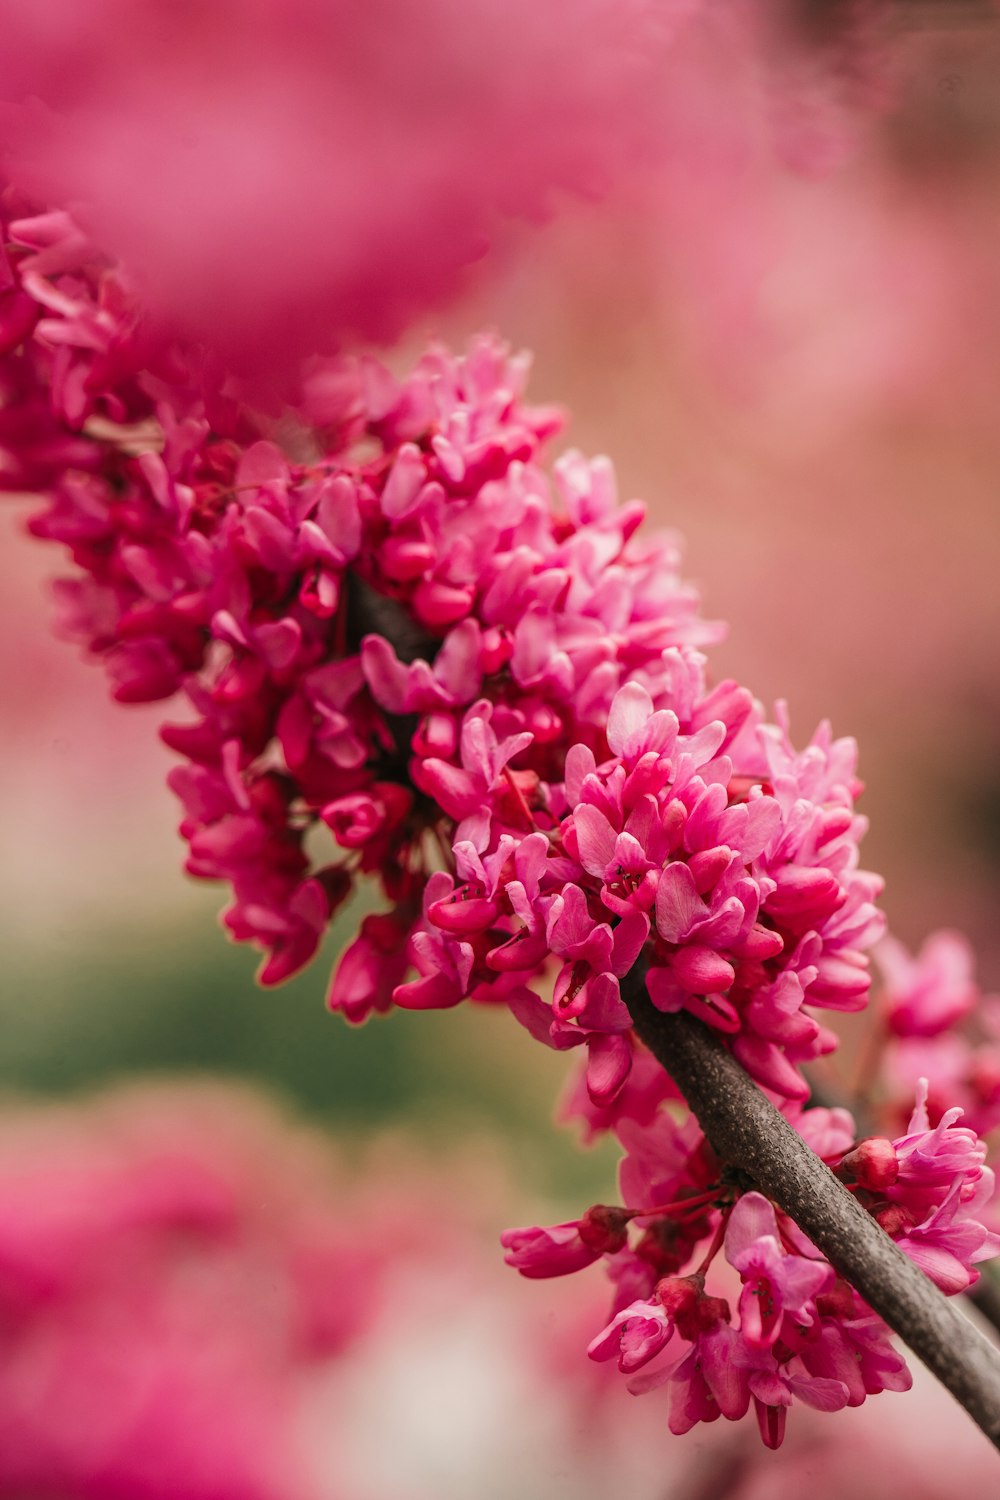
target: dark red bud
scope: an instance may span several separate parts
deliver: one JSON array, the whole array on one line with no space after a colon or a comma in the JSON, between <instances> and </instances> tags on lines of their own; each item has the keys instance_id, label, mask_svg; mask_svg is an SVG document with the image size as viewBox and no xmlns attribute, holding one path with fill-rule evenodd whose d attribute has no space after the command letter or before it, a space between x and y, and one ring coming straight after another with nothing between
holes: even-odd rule
<instances>
[{"instance_id":1,"label":"dark red bud","mask_svg":"<svg viewBox=\"0 0 1000 1500\"><path fill-rule=\"evenodd\" d=\"M854 1293L848 1284L839 1278L831 1289L820 1294L816 1299L816 1307L820 1315L840 1319L846 1319L853 1316L855 1306Z\"/></svg>"},{"instance_id":2,"label":"dark red bud","mask_svg":"<svg viewBox=\"0 0 1000 1500\"><path fill-rule=\"evenodd\" d=\"M871 1137L863 1140L842 1159L841 1166L854 1174L859 1184L870 1191L880 1192L897 1181L899 1170L895 1148L889 1139L878 1137Z\"/></svg>"},{"instance_id":3,"label":"dark red bud","mask_svg":"<svg viewBox=\"0 0 1000 1500\"><path fill-rule=\"evenodd\" d=\"M629 1211L620 1207L596 1205L588 1209L579 1222L579 1235L584 1244L589 1248L601 1254L614 1253L624 1248L627 1243L627 1226L630 1220Z\"/></svg>"},{"instance_id":4,"label":"dark red bud","mask_svg":"<svg viewBox=\"0 0 1000 1500\"><path fill-rule=\"evenodd\" d=\"M912 1215L904 1208L895 1204L890 1204L874 1215L877 1221L890 1237L894 1238L905 1233L912 1228L915 1221Z\"/></svg>"},{"instance_id":5,"label":"dark red bud","mask_svg":"<svg viewBox=\"0 0 1000 1500\"><path fill-rule=\"evenodd\" d=\"M696 1274L688 1277L671 1277L662 1279L656 1286L655 1295L683 1338L693 1341L702 1333L712 1329L721 1321L730 1322L730 1309L725 1299L704 1295L704 1276Z\"/></svg>"}]
</instances>

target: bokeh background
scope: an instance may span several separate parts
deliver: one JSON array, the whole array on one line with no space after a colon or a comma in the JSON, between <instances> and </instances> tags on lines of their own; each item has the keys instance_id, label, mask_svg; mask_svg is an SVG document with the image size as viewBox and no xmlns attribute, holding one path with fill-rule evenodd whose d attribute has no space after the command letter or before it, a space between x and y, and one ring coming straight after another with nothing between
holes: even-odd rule
<instances>
[{"instance_id":1,"label":"bokeh background","mask_svg":"<svg viewBox=\"0 0 1000 1500\"><path fill-rule=\"evenodd\" d=\"M652 522L679 530L708 615L731 624L713 671L745 680L766 702L787 697L800 740L824 717L860 741L869 866L885 874L889 922L912 945L937 926L962 927L976 944L984 987L1000 987L1000 585L1000 426L1000 27L990 7L913 5L890 25L865 89L836 89L832 105L805 63L779 87L738 32L682 29L660 103L669 150L655 168L627 172L595 202L557 197L542 222L508 228L440 311L416 319L386 360L403 368L431 333L459 346L482 326L534 351L533 396L569 408L571 445L614 458L622 497L647 499ZM327 968L360 916L348 911L311 969L275 993L255 988L253 955L226 943L215 920L224 893L183 879L176 809L163 781L172 759L155 738L162 709L111 706L100 671L51 637L46 587L60 559L22 533L29 501L0 510L0 779L1 1077L9 1123L33 1100L73 1100L124 1081L204 1077L263 1088L282 1110L324 1134L342 1175L330 1194L363 1239L370 1210L356 1208L357 1178L377 1158L387 1197L406 1205L413 1182L433 1184L437 1231L390 1230L413 1264L399 1272L396 1313L337 1356L335 1374L312 1385L310 1443L339 1457L318 1463L315 1494L395 1497L588 1495L627 1472L637 1497L774 1494L739 1448L712 1430L676 1445L659 1414L561 1372L597 1327L574 1288L525 1286L503 1268L495 1237L507 1224L572 1216L586 1203L613 1198L613 1150L586 1149L552 1118L568 1067L491 1010L394 1014L354 1030L322 1009ZM919 1456L909 1495L948 1500L956 1481L945 1455L958 1442L975 1465L978 1438L924 1391L925 1423L911 1412L859 1417L856 1467L837 1471L825 1447L791 1448L786 1493L861 1495L873 1422L899 1421ZM459 1218L468 1283L449 1298L436 1253L449 1201ZM598 1459L580 1454L597 1400L615 1401ZM400 1412L391 1461L385 1450L384 1407Z\"/></svg>"}]
</instances>

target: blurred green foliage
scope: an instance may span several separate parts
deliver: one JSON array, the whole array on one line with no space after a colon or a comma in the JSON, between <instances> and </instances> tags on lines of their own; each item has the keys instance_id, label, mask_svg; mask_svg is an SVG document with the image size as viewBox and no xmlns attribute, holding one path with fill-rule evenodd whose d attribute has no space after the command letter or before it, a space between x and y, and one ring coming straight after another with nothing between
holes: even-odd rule
<instances>
[{"instance_id":1,"label":"blurred green foliage","mask_svg":"<svg viewBox=\"0 0 1000 1500\"><path fill-rule=\"evenodd\" d=\"M525 1190L551 1193L567 1202L615 1199L613 1144L581 1152L576 1128L552 1125L555 1102L574 1060L539 1048L503 1008L466 1004L447 1012L394 1012L355 1028L325 1010L323 999L327 976L338 949L349 940L364 909L355 908L333 931L323 952L305 972L278 990L263 991L254 981L255 956L225 941L213 918L221 892L204 890L204 916L138 927L125 909L109 914L106 929L89 935L59 930L8 945L2 1005L5 1044L0 1055L0 1086L6 1092L59 1094L86 1090L140 1074L208 1073L263 1084L340 1137L367 1136L388 1128L407 1131L416 1146L431 1152L481 1137L512 1157Z\"/></svg>"}]
</instances>

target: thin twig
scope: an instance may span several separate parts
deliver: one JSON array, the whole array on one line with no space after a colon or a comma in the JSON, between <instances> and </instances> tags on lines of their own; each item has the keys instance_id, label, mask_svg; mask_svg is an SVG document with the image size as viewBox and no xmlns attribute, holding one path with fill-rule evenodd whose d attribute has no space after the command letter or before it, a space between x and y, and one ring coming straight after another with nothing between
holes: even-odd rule
<instances>
[{"instance_id":1,"label":"thin twig","mask_svg":"<svg viewBox=\"0 0 1000 1500\"><path fill-rule=\"evenodd\" d=\"M622 986L639 1037L676 1082L714 1150L722 1159L741 1170L804 1231L831 1263L939 1379L996 1446L1000 1449L1000 1353L899 1249L808 1146L709 1029L687 1013L665 1014L655 1009L647 996L641 972L637 967Z\"/></svg>"}]
</instances>

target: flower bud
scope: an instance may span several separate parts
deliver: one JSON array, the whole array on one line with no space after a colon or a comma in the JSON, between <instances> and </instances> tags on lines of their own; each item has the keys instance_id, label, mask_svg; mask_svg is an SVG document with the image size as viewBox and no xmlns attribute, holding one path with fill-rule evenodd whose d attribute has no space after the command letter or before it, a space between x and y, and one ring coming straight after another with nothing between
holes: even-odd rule
<instances>
[{"instance_id":1,"label":"flower bud","mask_svg":"<svg viewBox=\"0 0 1000 1500\"><path fill-rule=\"evenodd\" d=\"M877 1192L882 1191L896 1182L899 1172L898 1159L892 1142L886 1138L870 1137L863 1140L842 1159L841 1166L854 1174L859 1184L866 1189Z\"/></svg>"},{"instance_id":2,"label":"flower bud","mask_svg":"<svg viewBox=\"0 0 1000 1500\"><path fill-rule=\"evenodd\" d=\"M588 1209L579 1222L579 1235L585 1245L601 1254L614 1253L624 1248L627 1243L627 1226L631 1216L628 1210L621 1207L595 1205Z\"/></svg>"}]
</instances>

